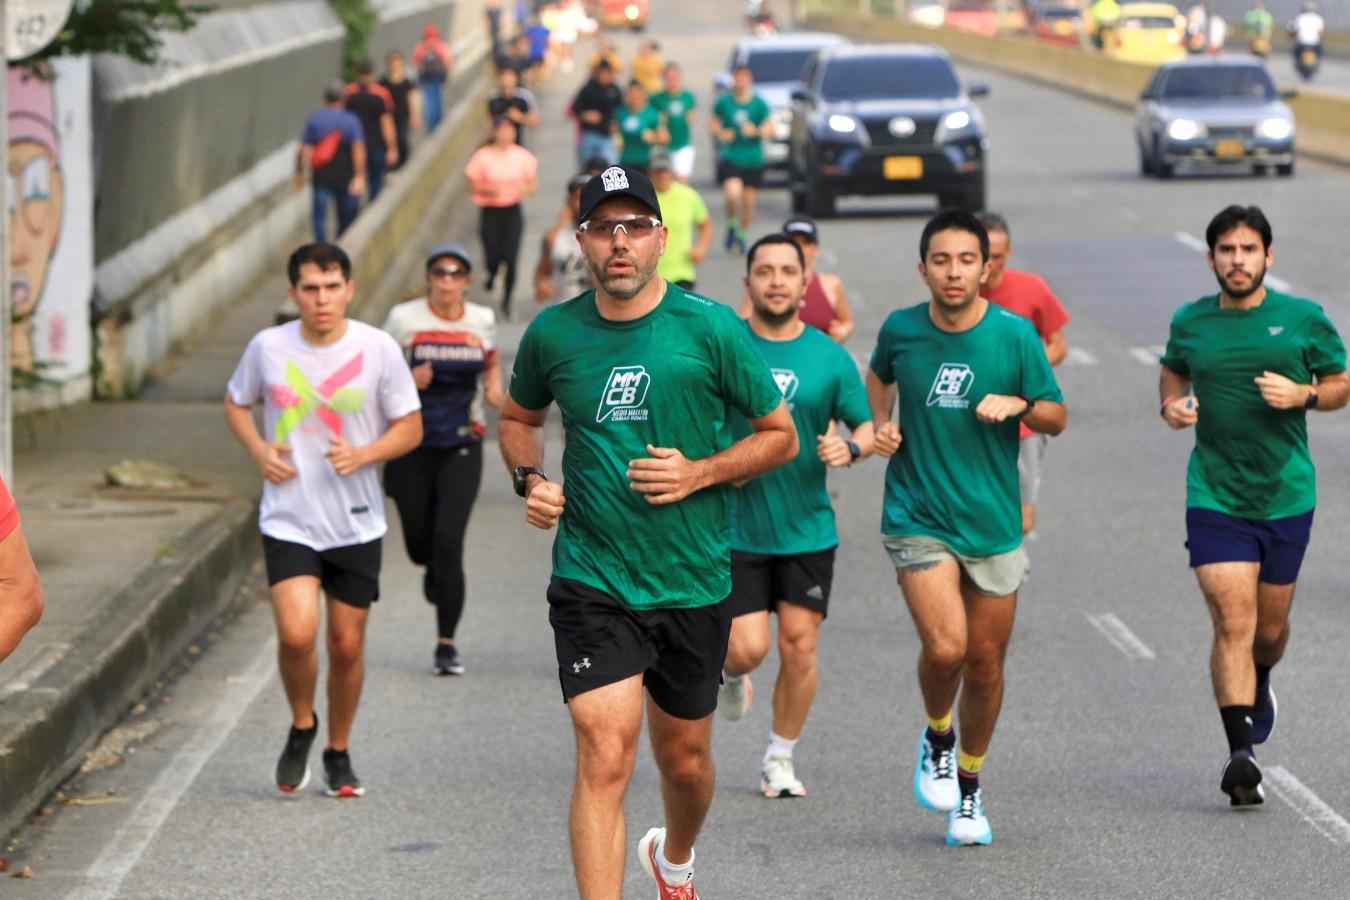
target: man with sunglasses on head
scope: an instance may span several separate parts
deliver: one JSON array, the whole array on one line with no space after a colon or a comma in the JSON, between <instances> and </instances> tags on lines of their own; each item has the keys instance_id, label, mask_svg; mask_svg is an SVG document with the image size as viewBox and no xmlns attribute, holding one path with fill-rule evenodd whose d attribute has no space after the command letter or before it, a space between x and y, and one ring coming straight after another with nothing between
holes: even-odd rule
<instances>
[{"instance_id":1,"label":"man with sunglasses on head","mask_svg":"<svg viewBox=\"0 0 1350 900\"><path fill-rule=\"evenodd\" d=\"M426 265L427 295L392 307L383 327L401 346L408 359L423 409L423 440L417 449L385 466L385 489L397 506L408 556L415 564L426 568L423 583L424 598L436 608L438 641L435 649L433 672L439 675L462 675L466 671L456 645L456 630L464 608L466 589L463 567L464 536L482 476L482 439L486 432L485 403L499 408L504 390L497 351L495 315L491 308L465 300L471 281L471 257L464 246L449 242L430 251Z\"/></svg>"},{"instance_id":2,"label":"man with sunglasses on head","mask_svg":"<svg viewBox=\"0 0 1350 900\"><path fill-rule=\"evenodd\" d=\"M578 238L598 287L541 312L522 337L500 424L500 445L531 526L558 529L548 596L561 685L576 733L577 771L570 813L570 835L578 888L583 899L618 900L623 887L624 795L633 770L645 704L654 757L661 773L666 827L652 828L638 845L639 858L665 900L697 900L693 882L694 843L711 801L715 779L709 740L730 623L724 600L730 592L730 487L786 463L799 452L796 429L781 392L745 328L730 308L680 288L655 275L667 239L653 183L636 170L612 166L582 187ZM552 403L562 411L565 439L561 482L544 474L543 426ZM750 435L733 443L726 419L733 408L750 421Z\"/></svg>"}]
</instances>

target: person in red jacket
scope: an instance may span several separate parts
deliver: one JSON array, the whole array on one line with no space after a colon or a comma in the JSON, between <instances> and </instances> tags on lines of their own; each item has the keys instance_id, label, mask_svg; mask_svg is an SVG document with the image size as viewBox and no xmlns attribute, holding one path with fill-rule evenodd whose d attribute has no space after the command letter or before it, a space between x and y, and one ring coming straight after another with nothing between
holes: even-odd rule
<instances>
[{"instance_id":1,"label":"person in red jacket","mask_svg":"<svg viewBox=\"0 0 1350 900\"><path fill-rule=\"evenodd\" d=\"M441 38L438 27L432 23L424 27L423 40L416 45L412 52L412 61L417 74L417 80L422 93L423 107L423 119L428 132L434 131L443 116L443 95L452 70L453 54L449 44Z\"/></svg>"},{"instance_id":2,"label":"person in red jacket","mask_svg":"<svg viewBox=\"0 0 1350 900\"><path fill-rule=\"evenodd\" d=\"M0 662L9 656L26 633L38 623L43 610L44 600L36 568L20 525L20 518L16 503L2 480L0 480Z\"/></svg>"}]
</instances>

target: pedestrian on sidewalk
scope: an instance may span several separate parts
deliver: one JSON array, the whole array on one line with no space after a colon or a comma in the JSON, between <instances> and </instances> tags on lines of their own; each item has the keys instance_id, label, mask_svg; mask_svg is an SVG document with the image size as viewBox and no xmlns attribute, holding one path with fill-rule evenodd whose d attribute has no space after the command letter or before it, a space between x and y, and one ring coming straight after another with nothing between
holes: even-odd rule
<instances>
[{"instance_id":1,"label":"pedestrian on sidewalk","mask_svg":"<svg viewBox=\"0 0 1350 900\"><path fill-rule=\"evenodd\" d=\"M18 508L6 485L0 479L0 663L12 653L26 633L39 622L44 606L44 598L38 574L28 545L22 530Z\"/></svg>"},{"instance_id":2,"label":"pedestrian on sidewalk","mask_svg":"<svg viewBox=\"0 0 1350 900\"><path fill-rule=\"evenodd\" d=\"M576 236L579 220L581 190L592 176L584 173L580 173L569 179L564 213L542 239L540 257L535 270L535 298L538 302L558 301L570 299L594 287L592 273Z\"/></svg>"},{"instance_id":3,"label":"pedestrian on sidewalk","mask_svg":"<svg viewBox=\"0 0 1350 900\"><path fill-rule=\"evenodd\" d=\"M410 139L411 131L422 128L421 115L421 97L414 84L407 76L405 62L402 54L396 51L387 55L387 72L379 83L393 99L393 112L398 158L393 170L401 169L407 162L411 150Z\"/></svg>"},{"instance_id":4,"label":"pedestrian on sidewalk","mask_svg":"<svg viewBox=\"0 0 1350 900\"><path fill-rule=\"evenodd\" d=\"M580 130L577 152L579 168L585 168L592 159L602 159L611 166L619 159L614 139L615 114L624 102L619 88L615 83L615 70L607 61L602 60L593 68L591 77L575 96L569 107L569 115L578 122Z\"/></svg>"},{"instance_id":5,"label":"pedestrian on sidewalk","mask_svg":"<svg viewBox=\"0 0 1350 900\"><path fill-rule=\"evenodd\" d=\"M375 201L382 189L385 174L399 162L396 128L394 118L394 100L390 93L376 82L375 66L371 60L363 60L357 67L357 81L346 87L345 107L361 121L366 149L366 171L369 202Z\"/></svg>"},{"instance_id":6,"label":"pedestrian on sidewalk","mask_svg":"<svg viewBox=\"0 0 1350 900\"><path fill-rule=\"evenodd\" d=\"M711 802L715 779L710 747L711 723L728 636L730 508L727 484L755 477L790 460L797 452L796 429L778 387L734 311L665 282L655 272L666 240L654 187L645 175L616 166L589 180L581 195L581 241L599 286L594 291L540 312L523 336L501 416L500 445L531 526L557 530L548 596L560 682L576 735L577 770L570 816L570 836L578 889L583 898L618 898L623 884L625 832L623 797L632 775L645 705L652 750L661 774L666 825L650 829L638 844L639 859L664 900L694 900L694 844ZM547 410L556 401L566 426L561 481L550 480L542 471ZM723 424L729 406L746 416L754 433L733 444Z\"/></svg>"},{"instance_id":7,"label":"pedestrian on sidewalk","mask_svg":"<svg viewBox=\"0 0 1350 900\"><path fill-rule=\"evenodd\" d=\"M453 62L453 53L448 43L441 38L438 27L432 23L424 27L423 40L416 45L412 52L412 61L417 73L417 79L423 102L423 115L427 131L435 131L443 116L443 102L445 89L449 80Z\"/></svg>"},{"instance_id":8,"label":"pedestrian on sidewalk","mask_svg":"<svg viewBox=\"0 0 1350 900\"><path fill-rule=\"evenodd\" d=\"M502 117L494 123L491 140L473 154L466 165L465 172L473 191L473 202L480 208L480 237L483 245L486 274L485 287L489 293L493 291L498 272L505 267L501 307L502 316L509 319L517 269L517 262L524 225L522 201L537 190L538 161L531 152L517 143L517 127L510 119Z\"/></svg>"},{"instance_id":9,"label":"pedestrian on sidewalk","mask_svg":"<svg viewBox=\"0 0 1350 900\"><path fill-rule=\"evenodd\" d=\"M299 247L288 259L289 296L299 310L299 319L262 330L250 341L229 383L224 406L229 428L259 466L264 478L260 524L267 575L279 642L279 667L293 722L276 768L275 782L280 792L293 795L310 781L309 754L320 724L315 708L321 592L326 599L328 659L328 745L322 754L328 795L359 798L365 791L352 766L348 745L364 679L364 640L371 605L378 599L382 540L386 526L377 465L411 451L422 439L420 404L414 380L395 340L378 329L345 316L354 291L349 257L338 245L315 242ZM252 407L264 405L264 432L254 424Z\"/></svg>"},{"instance_id":10,"label":"pedestrian on sidewalk","mask_svg":"<svg viewBox=\"0 0 1350 900\"><path fill-rule=\"evenodd\" d=\"M530 90L519 85L519 75L513 68L505 67L497 70L497 90L489 96L486 103L489 128L500 117L509 118L517 127L517 144L526 145L525 129L537 127L539 123L538 103L536 97Z\"/></svg>"},{"instance_id":11,"label":"pedestrian on sidewalk","mask_svg":"<svg viewBox=\"0 0 1350 900\"><path fill-rule=\"evenodd\" d=\"M496 343L496 319L491 308L465 300L472 281L472 261L465 247L452 243L435 247L426 257L426 296L399 304L392 308L382 328L398 342L407 357L422 405L423 439L419 448L385 466L385 490L397 505L407 552L414 564L425 567L423 597L436 608L438 642L435 649L433 672L439 675L462 675L466 671L456 644L456 631L465 604L466 586L463 565L464 536L480 484L482 468L482 440L487 428L483 403L500 408L503 388Z\"/></svg>"},{"instance_id":12,"label":"pedestrian on sidewalk","mask_svg":"<svg viewBox=\"0 0 1350 900\"><path fill-rule=\"evenodd\" d=\"M340 81L326 85L323 96L324 106L310 115L304 124L296 160L295 190L303 189L307 168L311 174L312 206L312 228L316 242L325 242L327 235L327 216L330 203L336 207L338 236L345 232L358 214L360 196L365 192L366 150L361 121L344 108L345 87Z\"/></svg>"}]
</instances>

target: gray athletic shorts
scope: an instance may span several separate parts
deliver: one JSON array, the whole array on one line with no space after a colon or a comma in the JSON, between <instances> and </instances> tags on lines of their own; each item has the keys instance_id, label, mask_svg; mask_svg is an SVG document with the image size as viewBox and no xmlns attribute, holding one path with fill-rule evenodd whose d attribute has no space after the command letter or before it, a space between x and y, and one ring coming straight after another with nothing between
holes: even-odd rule
<instances>
[{"instance_id":1,"label":"gray athletic shorts","mask_svg":"<svg viewBox=\"0 0 1350 900\"><path fill-rule=\"evenodd\" d=\"M1030 567L1029 557L1021 545L1011 551L988 557L970 557L959 554L937 539L926 536L883 536L883 543L897 571L945 560L956 560L964 578L980 593L991 596L1007 596L1017 591L1028 580Z\"/></svg>"},{"instance_id":2,"label":"gray athletic shorts","mask_svg":"<svg viewBox=\"0 0 1350 900\"><path fill-rule=\"evenodd\" d=\"M1050 438L1043 434L1036 434L1020 439L1020 445L1018 463L1021 506L1036 506L1041 482L1042 461Z\"/></svg>"}]
</instances>

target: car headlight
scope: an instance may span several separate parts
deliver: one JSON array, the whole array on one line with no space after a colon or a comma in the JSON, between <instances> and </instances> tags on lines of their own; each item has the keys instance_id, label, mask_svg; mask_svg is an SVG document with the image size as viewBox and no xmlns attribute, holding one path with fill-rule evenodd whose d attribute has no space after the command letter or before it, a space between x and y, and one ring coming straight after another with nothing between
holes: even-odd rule
<instances>
[{"instance_id":1,"label":"car headlight","mask_svg":"<svg viewBox=\"0 0 1350 900\"><path fill-rule=\"evenodd\" d=\"M850 116L838 114L833 114L828 117L827 123L830 129L840 133L852 133L856 131L858 126L857 120Z\"/></svg>"},{"instance_id":2,"label":"car headlight","mask_svg":"<svg viewBox=\"0 0 1350 900\"><path fill-rule=\"evenodd\" d=\"M963 110L959 110L947 114L943 120L943 128L949 131L958 131L966 128L972 123L972 118L968 111Z\"/></svg>"},{"instance_id":3,"label":"car headlight","mask_svg":"<svg viewBox=\"0 0 1350 900\"><path fill-rule=\"evenodd\" d=\"M626 16L630 21L638 18L640 11L636 5L629 4L625 9Z\"/></svg>"},{"instance_id":4,"label":"car headlight","mask_svg":"<svg viewBox=\"0 0 1350 900\"><path fill-rule=\"evenodd\" d=\"M1207 131L1202 124L1190 119L1183 119L1173 120L1169 125L1167 131L1169 137L1178 141L1188 141L1203 136Z\"/></svg>"},{"instance_id":5,"label":"car headlight","mask_svg":"<svg viewBox=\"0 0 1350 900\"><path fill-rule=\"evenodd\" d=\"M1282 118L1269 118L1260 122L1255 130L1258 137L1274 140L1283 140L1289 138L1293 132L1293 125L1289 120Z\"/></svg>"}]
</instances>

